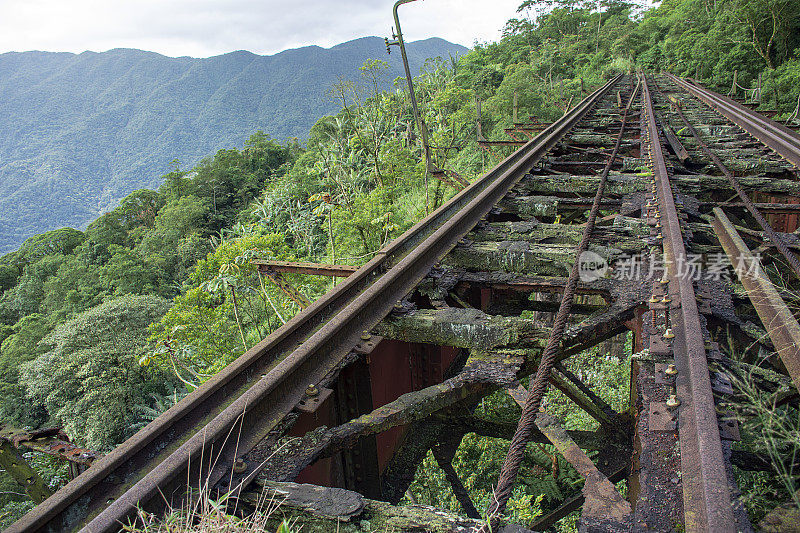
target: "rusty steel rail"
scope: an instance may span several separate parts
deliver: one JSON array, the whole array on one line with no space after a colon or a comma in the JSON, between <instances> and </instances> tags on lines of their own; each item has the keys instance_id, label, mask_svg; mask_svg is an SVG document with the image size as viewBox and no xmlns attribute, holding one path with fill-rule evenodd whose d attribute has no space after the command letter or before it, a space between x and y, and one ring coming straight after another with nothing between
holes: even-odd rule
<instances>
[{"instance_id":1,"label":"rusty steel rail","mask_svg":"<svg viewBox=\"0 0 800 533\"><path fill-rule=\"evenodd\" d=\"M710 378L701 324L692 280L686 275L679 275L678 264L687 260L680 221L674 200L648 85L646 79L643 85L644 107L646 115L646 132L650 142L650 157L655 178L662 225L664 258L669 282L669 292L673 302L679 304L668 311L675 336L672 346L678 373L676 383L681 404L678 413L680 451L683 489L684 523L686 531L736 531L736 527Z\"/></svg>"},{"instance_id":2,"label":"rusty steel rail","mask_svg":"<svg viewBox=\"0 0 800 533\"><path fill-rule=\"evenodd\" d=\"M137 508L160 509L165 503L181 496L189 483L213 486L229 474L237 458L253 448L300 402L309 383L317 383L336 370L364 333L378 323L468 231L474 227L526 172L601 100L620 79L618 75L509 157L379 252L376 257L246 353L102 459L11 526L7 531L73 531L81 528L94 533L117 530L121 522L135 514ZM258 466L247 472L242 483L249 483L258 474Z\"/></svg>"},{"instance_id":3,"label":"rusty steel rail","mask_svg":"<svg viewBox=\"0 0 800 533\"><path fill-rule=\"evenodd\" d=\"M800 169L800 135L778 122L771 120L731 99L671 74L666 75L679 86L696 97L708 106L721 114L777 153L796 167Z\"/></svg>"},{"instance_id":4,"label":"rusty steel rail","mask_svg":"<svg viewBox=\"0 0 800 533\"><path fill-rule=\"evenodd\" d=\"M763 270L757 258L751 253L722 209L714 208L715 219L712 223L715 232L731 262L736 272L778 353L796 387L800 390L800 325L792 314L768 277Z\"/></svg>"},{"instance_id":5,"label":"rusty steel rail","mask_svg":"<svg viewBox=\"0 0 800 533\"><path fill-rule=\"evenodd\" d=\"M753 217L779 252L783 255L798 278L800 278L800 262L795 254L791 251L783 240L772 227L749 196L733 174L714 152L707 145L694 127L686 117L678 102L673 102L674 108L681 120L692 135L703 153L713 161L726 178Z\"/></svg>"}]
</instances>

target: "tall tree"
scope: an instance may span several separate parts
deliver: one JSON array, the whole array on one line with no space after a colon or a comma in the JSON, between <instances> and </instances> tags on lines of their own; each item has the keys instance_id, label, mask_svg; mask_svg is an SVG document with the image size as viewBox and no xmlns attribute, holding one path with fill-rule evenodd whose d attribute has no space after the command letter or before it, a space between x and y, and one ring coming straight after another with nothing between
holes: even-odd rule
<instances>
[{"instance_id":1,"label":"tall tree","mask_svg":"<svg viewBox=\"0 0 800 533\"><path fill-rule=\"evenodd\" d=\"M62 324L44 338L43 343L54 346L48 352L20 367L20 382L26 387L29 400L45 407L54 423L63 424L67 433L86 445L101 450L108 450L132 434L132 427L137 421L137 414L133 406L150 403L152 392L168 392L169 377L139 366L138 360L147 350L147 326L162 317L169 307L169 301L153 296L124 296L95 307Z\"/></svg>"}]
</instances>

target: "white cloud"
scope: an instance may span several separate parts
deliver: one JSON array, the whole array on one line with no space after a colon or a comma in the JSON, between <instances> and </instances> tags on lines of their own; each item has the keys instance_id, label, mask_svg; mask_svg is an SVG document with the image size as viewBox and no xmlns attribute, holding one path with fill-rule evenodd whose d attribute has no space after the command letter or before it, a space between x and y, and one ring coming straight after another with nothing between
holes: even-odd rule
<instances>
[{"instance_id":1,"label":"white cloud","mask_svg":"<svg viewBox=\"0 0 800 533\"><path fill-rule=\"evenodd\" d=\"M85 50L100 51L121 47L137 48L174 56L188 55L202 57L243 49L262 54L271 54L284 49L313 44L329 46L355 38L368 35L389 36L392 23L392 0L124 0L0 0L0 52L34 50L81 52ZM405 38L410 41L435 36L469 46L475 41L497 40L505 21L514 16L520 0L419 0L399 7L399 12Z\"/></svg>"}]
</instances>

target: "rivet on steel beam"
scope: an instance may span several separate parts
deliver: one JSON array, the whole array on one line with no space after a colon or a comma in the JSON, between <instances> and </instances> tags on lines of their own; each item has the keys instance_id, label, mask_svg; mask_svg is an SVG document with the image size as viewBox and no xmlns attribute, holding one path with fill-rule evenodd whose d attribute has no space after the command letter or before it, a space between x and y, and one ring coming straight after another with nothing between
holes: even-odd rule
<instances>
[{"instance_id":1,"label":"rivet on steel beam","mask_svg":"<svg viewBox=\"0 0 800 533\"><path fill-rule=\"evenodd\" d=\"M371 336L368 331L364 331L360 336L361 340L368 340L372 337Z\"/></svg>"},{"instance_id":2,"label":"rivet on steel beam","mask_svg":"<svg viewBox=\"0 0 800 533\"><path fill-rule=\"evenodd\" d=\"M234 473L239 474L243 473L246 471L247 467L247 463L241 458L237 458L233 469Z\"/></svg>"},{"instance_id":3,"label":"rivet on steel beam","mask_svg":"<svg viewBox=\"0 0 800 533\"><path fill-rule=\"evenodd\" d=\"M675 336L671 328L667 328L663 336L664 339L671 339L675 337Z\"/></svg>"},{"instance_id":4,"label":"rivet on steel beam","mask_svg":"<svg viewBox=\"0 0 800 533\"><path fill-rule=\"evenodd\" d=\"M659 301L658 297L654 294L653 294L649 300L649 303L658 303Z\"/></svg>"},{"instance_id":5,"label":"rivet on steel beam","mask_svg":"<svg viewBox=\"0 0 800 533\"><path fill-rule=\"evenodd\" d=\"M313 397L318 395L319 391L317 387L313 384L309 384L305 391L306 396Z\"/></svg>"},{"instance_id":6,"label":"rivet on steel beam","mask_svg":"<svg viewBox=\"0 0 800 533\"><path fill-rule=\"evenodd\" d=\"M681 403L679 399L673 394L667 399L666 404L669 409L674 409L678 407Z\"/></svg>"},{"instance_id":7,"label":"rivet on steel beam","mask_svg":"<svg viewBox=\"0 0 800 533\"><path fill-rule=\"evenodd\" d=\"M664 294L663 298L659 301L663 304L667 304L671 302L672 301L668 294Z\"/></svg>"},{"instance_id":8,"label":"rivet on steel beam","mask_svg":"<svg viewBox=\"0 0 800 533\"><path fill-rule=\"evenodd\" d=\"M677 368L675 364L669 364L665 370L665 374L669 376L674 376L678 374Z\"/></svg>"}]
</instances>

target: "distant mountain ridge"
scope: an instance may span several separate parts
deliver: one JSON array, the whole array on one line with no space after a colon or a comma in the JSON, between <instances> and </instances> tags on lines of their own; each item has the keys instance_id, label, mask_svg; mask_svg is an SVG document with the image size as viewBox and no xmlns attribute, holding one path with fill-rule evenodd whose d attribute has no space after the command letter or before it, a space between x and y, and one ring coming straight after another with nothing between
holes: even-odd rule
<instances>
[{"instance_id":1,"label":"distant mountain ridge","mask_svg":"<svg viewBox=\"0 0 800 533\"><path fill-rule=\"evenodd\" d=\"M365 37L327 48L308 46L265 56L242 51L201 59L186 57L173 58L142 50L116 49L100 53L15 52L0 54L0 187L0 254L16 248L26 237L62 226L82 227L132 191L143 187L156 188L174 158L187 168L221 148L241 146L246 138L259 129L277 139L306 136L310 127L323 115L334 113L338 107L324 94L339 78L356 79L362 62L373 57L390 62L389 80L403 74L399 53L387 56L382 38ZM436 37L407 44L412 72L418 72L426 58L464 53L467 49Z\"/></svg>"}]
</instances>

